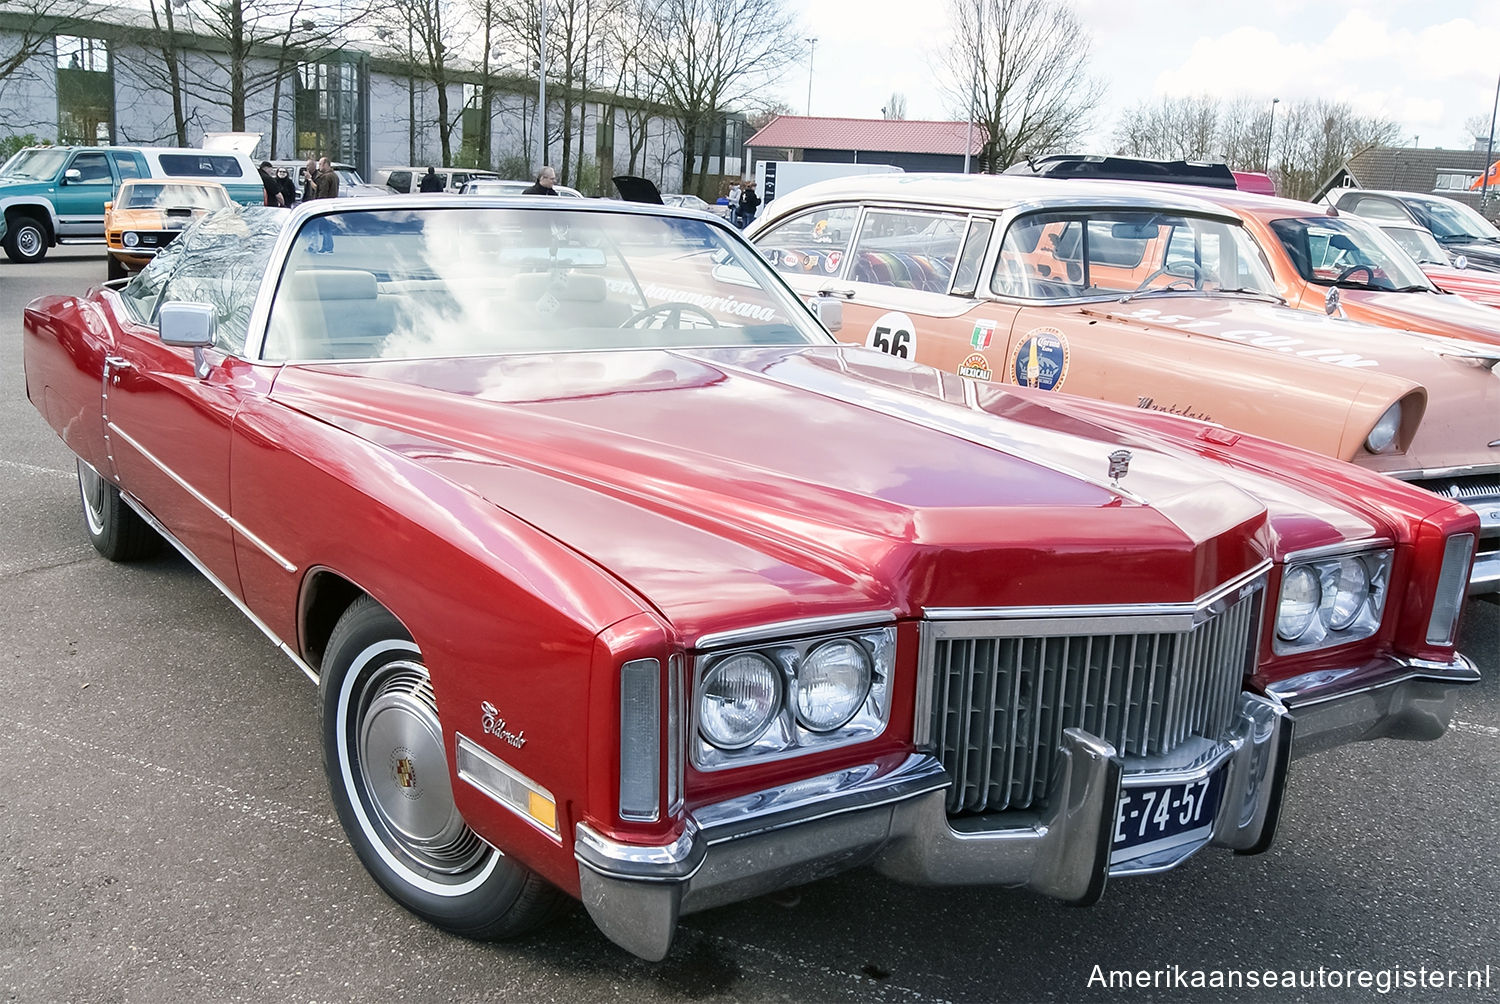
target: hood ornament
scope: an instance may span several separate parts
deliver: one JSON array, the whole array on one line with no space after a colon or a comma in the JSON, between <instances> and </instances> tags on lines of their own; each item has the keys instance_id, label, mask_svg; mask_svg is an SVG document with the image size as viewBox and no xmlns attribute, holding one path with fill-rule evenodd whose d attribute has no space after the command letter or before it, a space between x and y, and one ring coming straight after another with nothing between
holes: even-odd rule
<instances>
[{"instance_id":1,"label":"hood ornament","mask_svg":"<svg viewBox=\"0 0 1500 1004\"><path fill-rule=\"evenodd\" d=\"M1117 487L1119 479L1125 477L1128 473L1129 465L1133 454L1128 450L1120 449L1109 454L1108 476Z\"/></svg>"}]
</instances>

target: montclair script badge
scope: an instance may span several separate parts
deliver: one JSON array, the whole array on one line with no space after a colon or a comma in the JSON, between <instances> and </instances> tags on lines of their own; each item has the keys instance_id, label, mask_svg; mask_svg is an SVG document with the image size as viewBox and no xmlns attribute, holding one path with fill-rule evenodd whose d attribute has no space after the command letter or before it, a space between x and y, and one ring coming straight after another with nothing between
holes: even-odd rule
<instances>
[{"instance_id":1,"label":"montclair script badge","mask_svg":"<svg viewBox=\"0 0 1500 1004\"><path fill-rule=\"evenodd\" d=\"M1129 464L1132 458L1132 453L1128 450L1121 449L1110 453L1108 457L1109 462L1108 471L1109 476L1114 483L1128 474Z\"/></svg>"}]
</instances>

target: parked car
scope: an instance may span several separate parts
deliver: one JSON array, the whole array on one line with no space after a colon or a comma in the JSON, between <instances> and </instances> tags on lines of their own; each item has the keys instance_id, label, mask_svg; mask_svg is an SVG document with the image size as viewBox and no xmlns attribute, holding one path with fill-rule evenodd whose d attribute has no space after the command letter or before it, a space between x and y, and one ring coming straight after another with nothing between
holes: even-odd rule
<instances>
[{"instance_id":1,"label":"parked car","mask_svg":"<svg viewBox=\"0 0 1500 1004\"><path fill-rule=\"evenodd\" d=\"M1343 316L1388 328L1481 342L1500 349L1500 314L1438 288L1413 258L1370 221L1313 204L1236 192L1213 191L1194 194L1235 214L1257 241L1269 264L1276 291L1292 307Z\"/></svg>"},{"instance_id":2,"label":"parked car","mask_svg":"<svg viewBox=\"0 0 1500 1004\"><path fill-rule=\"evenodd\" d=\"M1181 414L1288 442L1394 476L1479 507L1486 522L1472 590L1500 594L1500 382L1493 372L1500 350L1477 343L1428 339L1285 307L1259 247L1237 217L1180 188L1077 180L949 175L909 176L825 182L777 200L750 237L793 287L806 296L824 289L851 298L839 337L981 381L1017 383Z\"/></svg>"},{"instance_id":3,"label":"parked car","mask_svg":"<svg viewBox=\"0 0 1500 1004\"><path fill-rule=\"evenodd\" d=\"M422 176L426 174L427 168L422 166L383 167L376 171L375 182L398 194L419 193ZM442 183L442 191L458 194L468 182L483 179L501 180L495 172L477 169L436 167L435 171Z\"/></svg>"},{"instance_id":4,"label":"parked car","mask_svg":"<svg viewBox=\"0 0 1500 1004\"><path fill-rule=\"evenodd\" d=\"M354 166L340 162L331 162L331 167L340 178L338 198L383 197L392 194L387 187L366 182ZM306 169L306 160L278 160L272 161L273 167L287 170L297 192L300 201Z\"/></svg>"},{"instance_id":5,"label":"parked car","mask_svg":"<svg viewBox=\"0 0 1500 1004\"><path fill-rule=\"evenodd\" d=\"M64 239L104 239L105 203L114 200L121 182L134 178L173 178L210 180L223 185L233 201L259 205L264 195L256 167L245 154L230 151L122 146L118 147L28 147L14 154L0 170L0 243L11 263L41 262L50 248Z\"/></svg>"},{"instance_id":6,"label":"parked car","mask_svg":"<svg viewBox=\"0 0 1500 1004\"><path fill-rule=\"evenodd\" d=\"M1449 253L1464 255L1470 268L1488 271L1500 271L1500 230L1466 204L1446 197L1406 192L1356 189L1341 189L1329 193L1325 199L1341 211L1367 218L1381 224L1390 222L1413 223L1430 231Z\"/></svg>"},{"instance_id":7,"label":"parked car","mask_svg":"<svg viewBox=\"0 0 1500 1004\"><path fill-rule=\"evenodd\" d=\"M232 202L223 186L215 182L169 181L132 179L122 182L114 200L105 204L106 217L107 275L111 280L125 277L130 272L138 271L195 220L211 211L229 206Z\"/></svg>"},{"instance_id":8,"label":"parked car","mask_svg":"<svg viewBox=\"0 0 1500 1004\"><path fill-rule=\"evenodd\" d=\"M1379 228L1415 260L1426 276L1439 288L1489 307L1500 307L1500 275L1480 269L1469 269L1467 259L1462 255L1451 255L1438 242L1429 230L1410 223L1382 223Z\"/></svg>"},{"instance_id":9,"label":"parked car","mask_svg":"<svg viewBox=\"0 0 1500 1004\"><path fill-rule=\"evenodd\" d=\"M1086 904L1113 878L1165 870L1207 844L1255 853L1271 845L1292 756L1355 739L1441 735L1458 689L1478 676L1455 646L1478 519L1468 508L1313 454L1164 414L969 380L833 341L728 224L698 214L618 203L416 198L222 210L201 220L125 286L36 299L24 311L26 393L76 455L86 534L104 556L128 560L165 538L190 558L319 687L325 763L337 814L359 858L384 890L423 918L469 937L514 935L549 916L561 892L581 899L606 936L647 959L667 954L679 916L870 862L891 875L930 883L1014 885ZM815 309L831 325L841 305L822 299Z\"/></svg>"},{"instance_id":10,"label":"parked car","mask_svg":"<svg viewBox=\"0 0 1500 1004\"><path fill-rule=\"evenodd\" d=\"M522 194L532 186L533 182L514 180L499 180L486 178L470 181L464 184L460 194L473 195L501 196ZM582 192L568 186L558 184L553 186L559 196L574 198L583 198Z\"/></svg>"},{"instance_id":11,"label":"parked car","mask_svg":"<svg viewBox=\"0 0 1500 1004\"><path fill-rule=\"evenodd\" d=\"M665 205L680 208L689 209L717 216L729 220L731 208L727 203L711 204L694 195L683 193L664 193L661 197Z\"/></svg>"}]
</instances>

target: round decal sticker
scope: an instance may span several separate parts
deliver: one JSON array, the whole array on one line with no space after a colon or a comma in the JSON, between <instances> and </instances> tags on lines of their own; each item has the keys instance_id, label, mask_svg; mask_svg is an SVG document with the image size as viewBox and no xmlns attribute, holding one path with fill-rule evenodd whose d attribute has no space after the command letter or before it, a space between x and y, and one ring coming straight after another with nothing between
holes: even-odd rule
<instances>
[{"instance_id":1,"label":"round decal sticker","mask_svg":"<svg viewBox=\"0 0 1500 1004\"><path fill-rule=\"evenodd\" d=\"M1010 361L1011 376L1018 385L1046 390L1058 390L1066 379L1069 362L1069 347L1066 337L1060 330L1050 327L1040 327L1028 331L1020 341Z\"/></svg>"},{"instance_id":2,"label":"round decal sticker","mask_svg":"<svg viewBox=\"0 0 1500 1004\"><path fill-rule=\"evenodd\" d=\"M957 368L957 373L961 376L984 381L991 380L992 374L989 364L985 356L979 353L970 353Z\"/></svg>"},{"instance_id":3,"label":"round decal sticker","mask_svg":"<svg viewBox=\"0 0 1500 1004\"><path fill-rule=\"evenodd\" d=\"M865 344L893 356L909 360L916 359L916 329L911 319L902 312L892 311L882 315L870 328Z\"/></svg>"},{"instance_id":4,"label":"round decal sticker","mask_svg":"<svg viewBox=\"0 0 1500 1004\"><path fill-rule=\"evenodd\" d=\"M837 250L832 250L825 255L824 264L824 271L830 274L837 272L841 262L842 256L842 252Z\"/></svg>"}]
</instances>

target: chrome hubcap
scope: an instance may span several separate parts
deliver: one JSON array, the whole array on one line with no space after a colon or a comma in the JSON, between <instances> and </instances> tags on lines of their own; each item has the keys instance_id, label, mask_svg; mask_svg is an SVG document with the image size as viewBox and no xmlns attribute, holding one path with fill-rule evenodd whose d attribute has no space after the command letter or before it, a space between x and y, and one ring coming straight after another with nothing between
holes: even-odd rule
<instances>
[{"instance_id":1,"label":"chrome hubcap","mask_svg":"<svg viewBox=\"0 0 1500 1004\"><path fill-rule=\"evenodd\" d=\"M78 465L78 474L82 503L85 517L90 533L96 536L104 532L103 516L106 485L102 477L89 465L80 461Z\"/></svg>"},{"instance_id":2,"label":"chrome hubcap","mask_svg":"<svg viewBox=\"0 0 1500 1004\"><path fill-rule=\"evenodd\" d=\"M16 233L16 242L17 248L23 256L30 257L37 255L40 251L42 246L42 239L40 231L32 226L24 226Z\"/></svg>"},{"instance_id":3,"label":"chrome hubcap","mask_svg":"<svg viewBox=\"0 0 1500 1004\"><path fill-rule=\"evenodd\" d=\"M439 722L428 676L421 664L402 661L386 664L372 683L357 726L359 777L368 804L388 845L425 869L454 875L474 867L489 849L466 824L454 804Z\"/></svg>"}]
</instances>

